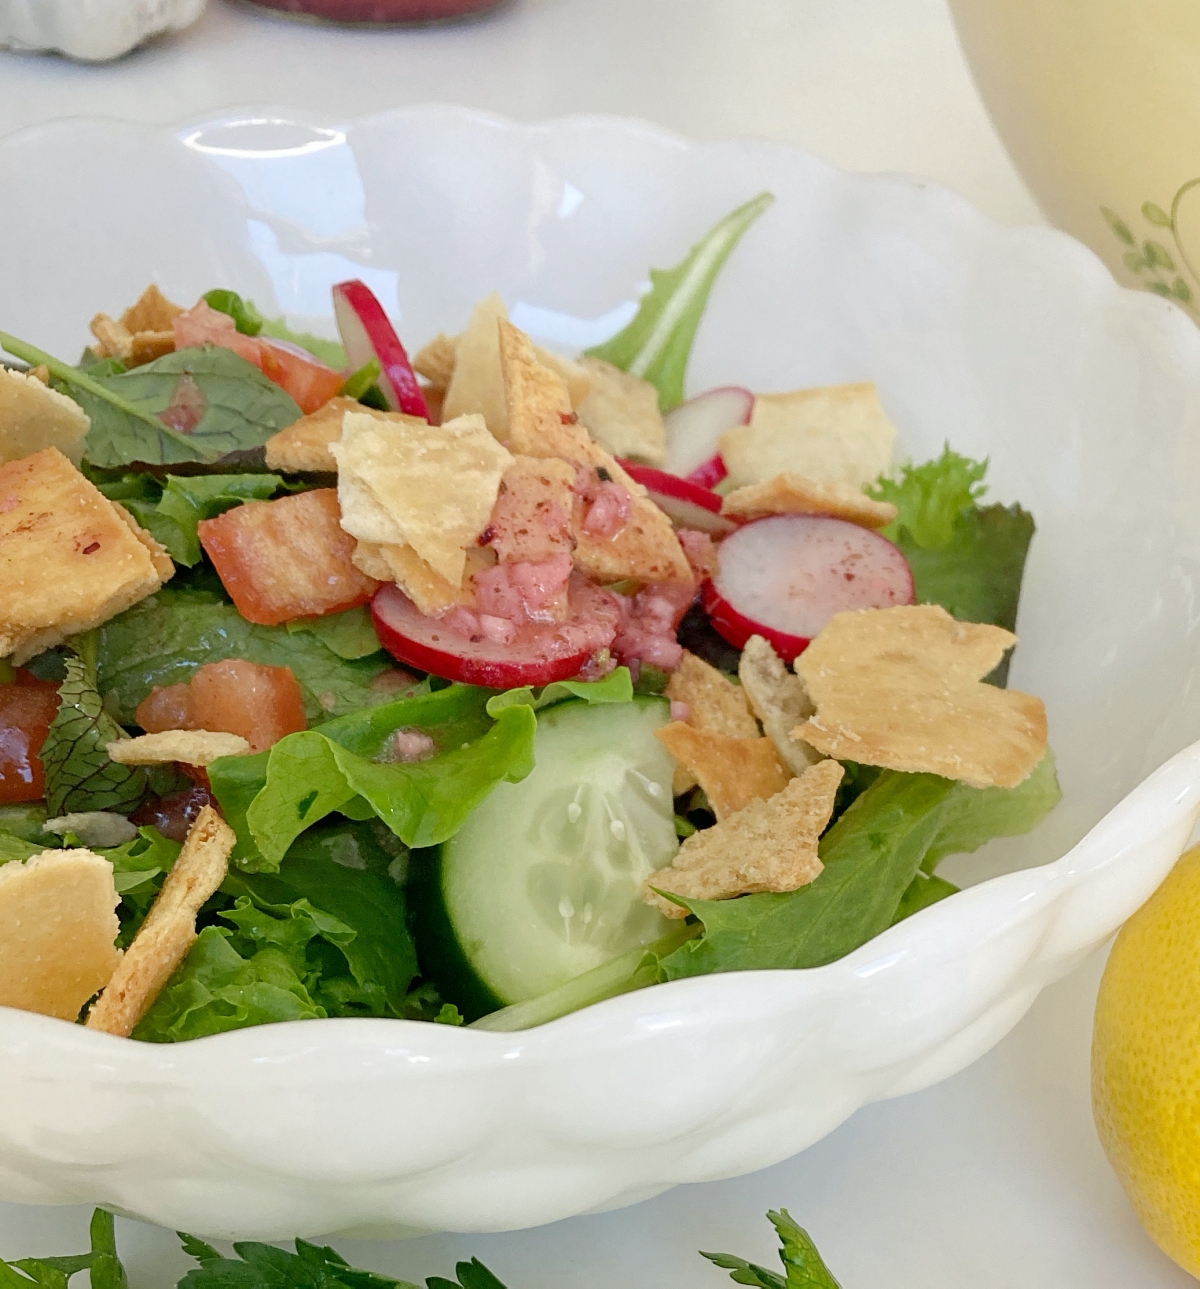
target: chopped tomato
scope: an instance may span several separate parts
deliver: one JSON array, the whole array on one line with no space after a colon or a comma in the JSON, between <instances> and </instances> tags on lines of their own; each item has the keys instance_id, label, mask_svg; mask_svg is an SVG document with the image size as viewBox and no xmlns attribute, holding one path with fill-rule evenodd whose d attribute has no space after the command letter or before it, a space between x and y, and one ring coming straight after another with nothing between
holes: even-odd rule
<instances>
[{"instance_id":1,"label":"chopped tomato","mask_svg":"<svg viewBox=\"0 0 1200 1289\"><path fill-rule=\"evenodd\" d=\"M155 689L137 708L136 721L150 733L171 729L198 729L236 734L248 740L254 753L265 750L287 735L307 728L302 692L290 668L257 664L237 658L201 666L188 683Z\"/></svg>"},{"instance_id":2,"label":"chopped tomato","mask_svg":"<svg viewBox=\"0 0 1200 1289\"><path fill-rule=\"evenodd\" d=\"M198 525L199 539L241 615L250 622L272 626L300 616L318 616L367 603L379 584L358 570L350 560L356 543L341 527L336 490L319 489L268 502L250 501Z\"/></svg>"},{"instance_id":3,"label":"chopped tomato","mask_svg":"<svg viewBox=\"0 0 1200 1289\"><path fill-rule=\"evenodd\" d=\"M0 805L40 800L44 793L44 771L39 755L58 707L57 687L54 683L38 681L26 673L18 673L17 682L0 686Z\"/></svg>"},{"instance_id":4,"label":"chopped tomato","mask_svg":"<svg viewBox=\"0 0 1200 1289\"><path fill-rule=\"evenodd\" d=\"M289 394L305 414L316 412L338 394L343 384L343 376L311 355L280 342L260 340L260 367L265 375Z\"/></svg>"},{"instance_id":5,"label":"chopped tomato","mask_svg":"<svg viewBox=\"0 0 1200 1289\"><path fill-rule=\"evenodd\" d=\"M343 383L342 375L301 349L283 342L243 335L236 330L235 320L202 301L176 317L173 323L174 341L177 349L206 345L213 345L231 350L260 369L267 377L286 391L306 414L316 411L338 393Z\"/></svg>"}]
</instances>

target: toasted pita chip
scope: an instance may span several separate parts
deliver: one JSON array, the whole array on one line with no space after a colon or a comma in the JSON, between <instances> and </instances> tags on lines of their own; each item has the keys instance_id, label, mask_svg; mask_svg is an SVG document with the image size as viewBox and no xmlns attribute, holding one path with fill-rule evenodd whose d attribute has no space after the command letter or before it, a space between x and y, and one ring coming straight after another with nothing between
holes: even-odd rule
<instances>
[{"instance_id":1,"label":"toasted pita chip","mask_svg":"<svg viewBox=\"0 0 1200 1289\"><path fill-rule=\"evenodd\" d=\"M113 507L117 514L126 524L150 556L154 570L162 583L171 579L175 572L175 566L166 550L153 536L149 531L141 527L134 516L120 503L112 502Z\"/></svg>"},{"instance_id":2,"label":"toasted pita chip","mask_svg":"<svg viewBox=\"0 0 1200 1289\"><path fill-rule=\"evenodd\" d=\"M56 449L49 448L0 466L0 657L10 655L17 665L45 649L99 625L157 590L173 565L150 536L131 524L129 514L106 498Z\"/></svg>"},{"instance_id":3,"label":"toasted pita chip","mask_svg":"<svg viewBox=\"0 0 1200 1289\"><path fill-rule=\"evenodd\" d=\"M143 365L175 351L175 340L173 331L153 332L152 331L133 333L130 352L127 361L127 366L131 368Z\"/></svg>"},{"instance_id":4,"label":"toasted pita chip","mask_svg":"<svg viewBox=\"0 0 1200 1289\"><path fill-rule=\"evenodd\" d=\"M110 742L106 747L110 760L127 765L155 765L175 762L203 767L222 757L244 755L250 752L250 745L246 739L234 734L201 730L171 730Z\"/></svg>"},{"instance_id":5,"label":"toasted pita chip","mask_svg":"<svg viewBox=\"0 0 1200 1289\"><path fill-rule=\"evenodd\" d=\"M457 341L455 367L443 401L442 418L452 420L462 415L478 414L483 417L489 431L504 444L509 442L508 415L500 363L498 324L507 319L507 311L499 295L494 293L474 306L466 328Z\"/></svg>"},{"instance_id":6,"label":"toasted pita chip","mask_svg":"<svg viewBox=\"0 0 1200 1289\"><path fill-rule=\"evenodd\" d=\"M888 467L897 431L885 413L873 384L835 386L756 396L751 423L728 430L718 441L731 488L763 482L779 474L794 472L814 482L859 489L872 482Z\"/></svg>"},{"instance_id":7,"label":"toasted pita chip","mask_svg":"<svg viewBox=\"0 0 1200 1289\"><path fill-rule=\"evenodd\" d=\"M0 866L0 1005L74 1021L85 1003L110 980L122 957L114 943L120 930L116 910L120 898L115 888L112 863L86 849L50 850L23 862L11 861Z\"/></svg>"},{"instance_id":8,"label":"toasted pita chip","mask_svg":"<svg viewBox=\"0 0 1200 1289\"><path fill-rule=\"evenodd\" d=\"M816 714L792 732L829 756L909 772L929 772L980 787L1015 787L1027 777L1045 753L1047 732L1044 704L1033 696L980 683L1016 641L1014 634L993 625L958 622L938 605L920 605L837 613L797 660L796 670L816 708Z\"/></svg>"},{"instance_id":9,"label":"toasted pita chip","mask_svg":"<svg viewBox=\"0 0 1200 1289\"><path fill-rule=\"evenodd\" d=\"M721 672L686 650L679 665L671 675L665 691L668 699L688 705L690 713L686 722L695 729L743 739L757 739L760 732L745 691Z\"/></svg>"},{"instance_id":10,"label":"toasted pita chip","mask_svg":"<svg viewBox=\"0 0 1200 1289\"><path fill-rule=\"evenodd\" d=\"M348 412L371 416L384 421L406 422L419 427L427 424L421 418L370 408L350 397L336 396L315 412L301 418L269 438L265 445L267 468L287 473L304 472L335 473L338 465L328 445L340 441L344 414Z\"/></svg>"},{"instance_id":11,"label":"toasted pita chip","mask_svg":"<svg viewBox=\"0 0 1200 1289\"><path fill-rule=\"evenodd\" d=\"M444 391L449 387L457 360L458 338L439 333L436 337L420 349L412 359L413 370L429 382L431 386Z\"/></svg>"},{"instance_id":12,"label":"toasted pita chip","mask_svg":"<svg viewBox=\"0 0 1200 1289\"><path fill-rule=\"evenodd\" d=\"M896 518L898 511L894 505L869 498L861 490L837 484L819 483L794 473L784 473L758 484L752 484L736 489L725 497L721 509L721 514L750 520L778 514L807 514L832 516L871 529L881 528Z\"/></svg>"},{"instance_id":13,"label":"toasted pita chip","mask_svg":"<svg viewBox=\"0 0 1200 1289\"><path fill-rule=\"evenodd\" d=\"M185 311L182 307L169 300L155 284L151 284L143 292L139 299L121 315L120 324L131 333L168 333L172 331L174 319Z\"/></svg>"},{"instance_id":14,"label":"toasted pita chip","mask_svg":"<svg viewBox=\"0 0 1200 1289\"><path fill-rule=\"evenodd\" d=\"M814 708L799 677L790 673L770 643L760 636L752 636L744 646L739 663L739 678L751 708L762 724L763 732L774 744L784 764L796 775L822 759L821 753L810 745L792 736L792 730L814 713Z\"/></svg>"},{"instance_id":15,"label":"toasted pita chip","mask_svg":"<svg viewBox=\"0 0 1200 1289\"><path fill-rule=\"evenodd\" d=\"M29 377L35 379L44 385L50 386L50 374L47 364L39 364L30 368L25 374Z\"/></svg>"},{"instance_id":16,"label":"toasted pita chip","mask_svg":"<svg viewBox=\"0 0 1200 1289\"><path fill-rule=\"evenodd\" d=\"M573 531L575 468L567 462L556 458L538 458L517 455L503 476L498 497L485 531L487 542L496 552L501 561L541 563L563 553L570 554L576 545Z\"/></svg>"},{"instance_id":17,"label":"toasted pita chip","mask_svg":"<svg viewBox=\"0 0 1200 1289\"><path fill-rule=\"evenodd\" d=\"M391 545L366 542L359 540L351 559L359 570L381 582L394 582L413 602L422 614L436 617L455 605L474 605L474 594L469 575L476 569L473 551L467 551L462 585L454 585L438 574L409 546L398 544Z\"/></svg>"},{"instance_id":18,"label":"toasted pita chip","mask_svg":"<svg viewBox=\"0 0 1200 1289\"><path fill-rule=\"evenodd\" d=\"M485 529L497 498L501 478L514 459L489 433L481 415L466 415L436 427L420 422L383 420L358 412L344 415L341 441L330 446L339 467L338 492L343 529L360 540L387 546L408 546L451 586L462 586L467 550Z\"/></svg>"},{"instance_id":19,"label":"toasted pita chip","mask_svg":"<svg viewBox=\"0 0 1200 1289\"><path fill-rule=\"evenodd\" d=\"M655 736L694 777L703 789L718 820L726 818L740 810L752 800L769 798L785 786L790 778L771 741L763 737L740 738L694 729L684 722L673 721L655 730Z\"/></svg>"},{"instance_id":20,"label":"toasted pita chip","mask_svg":"<svg viewBox=\"0 0 1200 1289\"><path fill-rule=\"evenodd\" d=\"M719 900L750 893L793 891L817 878L823 866L818 855L818 840L831 816L844 768L834 760L809 767L768 800L755 800L711 828L699 831L684 841L671 867L653 873L643 886L643 899L671 918L685 918L687 910L656 893L663 890L693 900Z\"/></svg>"},{"instance_id":21,"label":"toasted pita chip","mask_svg":"<svg viewBox=\"0 0 1200 1289\"><path fill-rule=\"evenodd\" d=\"M665 460L666 448L665 431L656 389L645 380L629 374L598 358L584 357L580 365L593 381L590 391L582 401L573 401L581 422L600 446L615 456L658 466Z\"/></svg>"},{"instance_id":22,"label":"toasted pita chip","mask_svg":"<svg viewBox=\"0 0 1200 1289\"><path fill-rule=\"evenodd\" d=\"M195 919L202 905L215 893L228 872L228 861L237 837L211 806L204 806L192 826L183 847L139 931L97 1002L89 1009L86 1028L127 1038L185 959L197 937Z\"/></svg>"},{"instance_id":23,"label":"toasted pita chip","mask_svg":"<svg viewBox=\"0 0 1200 1289\"><path fill-rule=\"evenodd\" d=\"M90 427L90 419L77 403L54 390L34 375L0 367L0 463L16 460L49 447L56 448L76 465L81 460L85 439Z\"/></svg>"},{"instance_id":24,"label":"toasted pita chip","mask_svg":"<svg viewBox=\"0 0 1200 1289\"><path fill-rule=\"evenodd\" d=\"M91 348L97 358L115 357L123 360L128 358L132 350L133 336L129 329L105 313L97 313L90 322L89 327L97 343Z\"/></svg>"}]
</instances>

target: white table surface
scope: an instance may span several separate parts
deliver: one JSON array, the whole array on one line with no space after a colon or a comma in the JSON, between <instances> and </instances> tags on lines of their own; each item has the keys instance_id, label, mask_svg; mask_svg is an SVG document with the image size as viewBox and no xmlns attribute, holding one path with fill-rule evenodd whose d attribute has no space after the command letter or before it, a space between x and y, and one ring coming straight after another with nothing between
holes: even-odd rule
<instances>
[{"instance_id":1,"label":"white table surface","mask_svg":"<svg viewBox=\"0 0 1200 1289\"><path fill-rule=\"evenodd\" d=\"M229 107L271 103L342 118L429 99L461 103L527 120L583 111L640 116L695 138L753 135L797 144L852 169L923 172L961 192L1002 223L1037 222L1041 217L998 143L971 84L942 0L524 0L486 21L457 28L391 33L332 32L269 20L215 0L198 27L103 68L0 53L0 133L68 115L105 115L165 123L207 117ZM411 1279L449 1273L455 1258L477 1254L513 1289L691 1289L731 1282L694 1254L702 1246L772 1263L775 1243L762 1214L783 1205L812 1232L846 1289L1179 1289L1195 1282L1168 1262L1143 1235L1095 1141L1088 1100L1090 1017L1101 964L1098 959L1044 994L1012 1036L968 1071L925 1093L868 1108L814 1148L792 1161L743 1179L680 1189L631 1209L507 1236L433 1236L396 1243L340 1242L350 1261ZM88 1210L0 1206L0 1256L64 1253L85 1247ZM170 1233L123 1221L118 1230L134 1289L166 1287L188 1266Z\"/></svg>"}]
</instances>

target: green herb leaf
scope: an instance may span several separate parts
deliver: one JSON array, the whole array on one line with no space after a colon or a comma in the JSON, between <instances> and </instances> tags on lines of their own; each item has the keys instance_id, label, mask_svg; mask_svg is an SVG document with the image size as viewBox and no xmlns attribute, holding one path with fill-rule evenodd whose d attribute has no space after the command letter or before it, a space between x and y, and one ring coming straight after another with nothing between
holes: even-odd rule
<instances>
[{"instance_id":1,"label":"green herb leaf","mask_svg":"<svg viewBox=\"0 0 1200 1289\"><path fill-rule=\"evenodd\" d=\"M119 719L132 724L136 707L155 687L186 682L202 664L235 657L266 665L290 667L301 687L310 723L388 700L389 695L371 687L373 680L392 666L381 654L346 662L310 632L290 633L285 626L266 627L248 623L232 605L213 592L166 588L99 627L98 675L100 688L115 705Z\"/></svg>"},{"instance_id":2,"label":"green herb leaf","mask_svg":"<svg viewBox=\"0 0 1200 1289\"><path fill-rule=\"evenodd\" d=\"M196 1237L178 1232L184 1251L201 1263L180 1280L178 1289L419 1289L416 1285L352 1267L332 1248L314 1245L300 1239L295 1240L295 1254L254 1241L234 1244L235 1258L227 1258Z\"/></svg>"},{"instance_id":3,"label":"green herb leaf","mask_svg":"<svg viewBox=\"0 0 1200 1289\"><path fill-rule=\"evenodd\" d=\"M902 528L907 529L911 541L924 548L935 549L946 546L953 538L955 524L962 512L974 506L986 490L983 480L988 464L987 460L977 462L953 452L947 444L940 457L922 464L902 466L896 479L882 478L868 491L875 499L896 505L899 512L896 520L882 532L891 539Z\"/></svg>"},{"instance_id":4,"label":"green herb leaf","mask_svg":"<svg viewBox=\"0 0 1200 1289\"><path fill-rule=\"evenodd\" d=\"M341 396L350 398L359 399L369 391L376 383L382 373L382 368L378 358L372 358L365 364L347 378L339 391Z\"/></svg>"},{"instance_id":5,"label":"green herb leaf","mask_svg":"<svg viewBox=\"0 0 1200 1289\"><path fill-rule=\"evenodd\" d=\"M204 294L203 299L212 308L233 318L237 331L242 334L256 337L263 329L264 319L251 300L244 300L235 292L225 289L214 289Z\"/></svg>"},{"instance_id":6,"label":"green herb leaf","mask_svg":"<svg viewBox=\"0 0 1200 1289\"><path fill-rule=\"evenodd\" d=\"M786 1272L786 1278L764 1268L730 1255L707 1253L700 1254L722 1269L730 1270L733 1282L765 1289L840 1289L839 1283L828 1269L807 1232L796 1224L785 1209L768 1213L768 1218L774 1226L782 1244L779 1256Z\"/></svg>"},{"instance_id":7,"label":"green herb leaf","mask_svg":"<svg viewBox=\"0 0 1200 1289\"><path fill-rule=\"evenodd\" d=\"M310 632L341 659L354 660L378 654L382 648L376 635L369 607L361 606L340 612L321 616L292 619L286 625L289 633Z\"/></svg>"},{"instance_id":8,"label":"green herb leaf","mask_svg":"<svg viewBox=\"0 0 1200 1289\"><path fill-rule=\"evenodd\" d=\"M487 713L493 716L510 707L524 705L537 711L567 699L580 699L590 704L624 703L632 701L634 692L629 670L625 667L618 667L602 680L594 682L566 681L551 683L536 693L532 688L527 687L505 691L488 700Z\"/></svg>"},{"instance_id":9,"label":"green herb leaf","mask_svg":"<svg viewBox=\"0 0 1200 1289\"><path fill-rule=\"evenodd\" d=\"M304 349L331 368L338 371L342 370L346 367L348 360L343 346L337 341L330 340L308 333L295 331L289 328L283 319L264 319L260 333L269 338L282 340L295 344Z\"/></svg>"},{"instance_id":10,"label":"green herb leaf","mask_svg":"<svg viewBox=\"0 0 1200 1289\"><path fill-rule=\"evenodd\" d=\"M90 1278L92 1289L128 1289L127 1275L117 1253L115 1237L114 1215L98 1208L94 1213L90 1224L91 1250Z\"/></svg>"},{"instance_id":11,"label":"green herb leaf","mask_svg":"<svg viewBox=\"0 0 1200 1289\"><path fill-rule=\"evenodd\" d=\"M960 888L940 877L919 872L903 895L892 920L893 925L934 904L951 895L959 892Z\"/></svg>"},{"instance_id":12,"label":"green herb leaf","mask_svg":"<svg viewBox=\"0 0 1200 1289\"><path fill-rule=\"evenodd\" d=\"M504 1284L477 1259L473 1258L470 1262L459 1262L455 1269L457 1280L452 1281L436 1276L427 1279L427 1289L505 1289Z\"/></svg>"},{"instance_id":13,"label":"green herb leaf","mask_svg":"<svg viewBox=\"0 0 1200 1289\"><path fill-rule=\"evenodd\" d=\"M658 389L660 408L665 412L684 401L684 379L693 341L711 290L720 269L747 229L773 203L774 195L764 192L720 221L694 246L682 263L670 270L650 270L651 290L643 297L636 316L618 335L587 352L650 382Z\"/></svg>"},{"instance_id":14,"label":"green herb leaf","mask_svg":"<svg viewBox=\"0 0 1200 1289\"><path fill-rule=\"evenodd\" d=\"M407 911L403 888L392 874L400 876L407 855L402 847L386 848L381 837L392 840L380 825L344 821L308 830L291 846L277 874L231 872L222 889L228 894L249 896L257 906L278 917L304 899L314 909L334 919L349 934L329 935L327 923L316 930L336 951L326 957L322 977L313 995L331 1015L403 1015L406 992L417 973L416 951L407 930ZM348 973L356 989L337 985L337 980Z\"/></svg>"},{"instance_id":15,"label":"green herb leaf","mask_svg":"<svg viewBox=\"0 0 1200 1289\"><path fill-rule=\"evenodd\" d=\"M381 750L385 738L365 737L362 728L338 723L286 737L269 750L265 785L245 810L245 823L257 854L245 842L235 856L244 868L276 870L296 837L331 812L361 809L378 816L406 846L432 846L449 838L499 781L517 782L532 770L536 716L524 703L504 709L482 736L464 740L460 723L438 730L438 716L452 702L460 702L467 687L452 687L439 693L387 705L391 731L403 728L433 729L440 752L429 760L407 763L381 763L368 758ZM224 807L226 757L209 767L213 790ZM225 811L236 831L236 810ZM364 748L366 755L346 744Z\"/></svg>"},{"instance_id":16,"label":"green herb leaf","mask_svg":"<svg viewBox=\"0 0 1200 1289\"><path fill-rule=\"evenodd\" d=\"M126 736L115 720L106 712L93 679L93 673L80 656L66 658L66 678L59 687L59 709L52 723L41 753L45 774L47 809L52 817L79 811L109 810L127 814L141 801L146 782L145 771L138 767L121 765L108 759L106 745Z\"/></svg>"},{"instance_id":17,"label":"green herb leaf","mask_svg":"<svg viewBox=\"0 0 1200 1289\"><path fill-rule=\"evenodd\" d=\"M212 518L248 500L265 500L271 498L284 482L280 476L269 474L215 474L184 477L169 476L157 508L158 514L172 520L185 535L187 546L185 556L178 561L190 566L200 563L202 552L197 533L198 522Z\"/></svg>"},{"instance_id":18,"label":"green herb leaf","mask_svg":"<svg viewBox=\"0 0 1200 1289\"><path fill-rule=\"evenodd\" d=\"M680 901L705 925L704 937L677 950L661 962L662 978L672 979L718 971L816 967L843 957L890 926L904 895L919 873L928 873L949 853L969 853L993 837L1018 835L1034 827L1060 798L1052 757L1049 753L1024 783L1013 789L977 789L932 775L883 771L823 836L819 850L825 868L812 883L791 893L751 895L724 901Z\"/></svg>"}]
</instances>

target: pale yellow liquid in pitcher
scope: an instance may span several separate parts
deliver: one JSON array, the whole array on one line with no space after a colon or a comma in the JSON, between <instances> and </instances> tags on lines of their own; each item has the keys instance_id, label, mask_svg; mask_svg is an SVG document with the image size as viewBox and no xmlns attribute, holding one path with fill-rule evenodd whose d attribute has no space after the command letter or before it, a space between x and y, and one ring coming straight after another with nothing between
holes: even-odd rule
<instances>
[{"instance_id":1,"label":"pale yellow liquid in pitcher","mask_svg":"<svg viewBox=\"0 0 1200 1289\"><path fill-rule=\"evenodd\" d=\"M1091 245L1122 280L1171 296L1195 313L1200 309L1200 36L1200 0L950 0L960 35L983 97L1016 164L1051 221Z\"/></svg>"}]
</instances>

